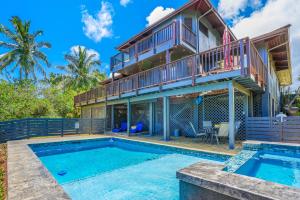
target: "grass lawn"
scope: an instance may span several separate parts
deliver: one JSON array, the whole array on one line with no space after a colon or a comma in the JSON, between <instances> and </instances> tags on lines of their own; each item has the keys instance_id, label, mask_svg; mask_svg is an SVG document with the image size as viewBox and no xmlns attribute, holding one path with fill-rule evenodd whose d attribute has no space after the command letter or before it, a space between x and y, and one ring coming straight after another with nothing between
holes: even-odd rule
<instances>
[{"instance_id":1,"label":"grass lawn","mask_svg":"<svg viewBox=\"0 0 300 200\"><path fill-rule=\"evenodd\" d=\"M7 155L6 144L0 144L0 200L4 200L6 196L6 163Z\"/></svg>"}]
</instances>

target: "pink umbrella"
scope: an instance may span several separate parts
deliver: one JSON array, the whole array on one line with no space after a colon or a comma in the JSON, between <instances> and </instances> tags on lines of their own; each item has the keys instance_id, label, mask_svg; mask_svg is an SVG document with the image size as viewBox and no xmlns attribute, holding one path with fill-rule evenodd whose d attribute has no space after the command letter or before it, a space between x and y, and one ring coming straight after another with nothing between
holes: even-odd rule
<instances>
[{"instance_id":1,"label":"pink umbrella","mask_svg":"<svg viewBox=\"0 0 300 200\"><path fill-rule=\"evenodd\" d=\"M230 52L231 54L231 39L227 25L226 27L223 34L223 39L224 61L224 68L225 70L229 70L232 69L232 62Z\"/></svg>"}]
</instances>

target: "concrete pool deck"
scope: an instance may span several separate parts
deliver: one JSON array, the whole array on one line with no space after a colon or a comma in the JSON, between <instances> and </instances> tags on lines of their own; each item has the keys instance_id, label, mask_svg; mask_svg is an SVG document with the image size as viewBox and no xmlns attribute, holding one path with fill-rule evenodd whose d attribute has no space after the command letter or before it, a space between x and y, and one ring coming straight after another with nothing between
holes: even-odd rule
<instances>
[{"instance_id":1,"label":"concrete pool deck","mask_svg":"<svg viewBox=\"0 0 300 200\"><path fill-rule=\"evenodd\" d=\"M157 142L149 141L141 139L120 137L109 135L87 135L83 136L54 137L39 138L13 141L7 142L7 152L8 156L7 165L8 193L8 200L26 200L33 199L46 200L59 199L63 200L70 199L61 186L57 182L47 169L43 165L37 156L33 152L28 145L29 144L45 143L54 142L58 142L76 140L94 139L103 138L109 138L111 137L124 139L155 144L163 144L167 146L173 146L179 148L201 151L199 148L189 148L183 147L179 145L175 145L169 144L165 142ZM206 150L202 150L203 152L217 153L222 154L221 152L210 151ZM224 154L228 155L224 151L223 154Z\"/></svg>"},{"instance_id":2,"label":"concrete pool deck","mask_svg":"<svg viewBox=\"0 0 300 200\"><path fill-rule=\"evenodd\" d=\"M35 199L44 200L51 200L55 199L64 200L70 199L61 186L57 182L54 178L43 165L40 161L38 157L33 153L28 144L55 142L74 140L92 139L97 137L93 136L91 137L71 137L45 138L25 140L13 141L7 142L7 162L8 196L8 200L29 200Z\"/></svg>"}]
</instances>

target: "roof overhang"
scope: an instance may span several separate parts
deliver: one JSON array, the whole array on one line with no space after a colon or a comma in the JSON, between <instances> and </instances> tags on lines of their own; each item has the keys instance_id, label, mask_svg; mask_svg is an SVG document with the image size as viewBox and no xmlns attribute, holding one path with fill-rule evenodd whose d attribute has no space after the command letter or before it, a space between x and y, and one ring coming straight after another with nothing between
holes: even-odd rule
<instances>
[{"instance_id":1,"label":"roof overhang","mask_svg":"<svg viewBox=\"0 0 300 200\"><path fill-rule=\"evenodd\" d=\"M115 48L121 51L127 48L144 37L151 34L153 30L154 29L162 23L170 19L171 19L182 12L187 10L190 9L194 9L198 11L202 14L206 13L205 17L220 34L222 35L226 26L227 26L225 22L210 2L209 0L190 0L185 4L181 7L148 27L141 32L122 44ZM237 40L237 39L231 30L229 28L229 30L232 40Z\"/></svg>"},{"instance_id":2,"label":"roof overhang","mask_svg":"<svg viewBox=\"0 0 300 200\"><path fill-rule=\"evenodd\" d=\"M289 29L291 25L290 24L285 26L268 33L262 35L254 38L252 40L254 44L258 44L263 43L267 46L268 52L271 57L281 86L287 86L292 84L292 70L291 63L290 46L289 33Z\"/></svg>"}]
</instances>

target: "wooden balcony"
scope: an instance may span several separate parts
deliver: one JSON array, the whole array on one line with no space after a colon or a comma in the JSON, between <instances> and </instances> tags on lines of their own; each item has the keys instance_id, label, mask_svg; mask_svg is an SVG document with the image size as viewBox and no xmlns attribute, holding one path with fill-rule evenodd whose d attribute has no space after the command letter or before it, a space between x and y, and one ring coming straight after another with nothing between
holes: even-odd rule
<instances>
[{"instance_id":1,"label":"wooden balcony","mask_svg":"<svg viewBox=\"0 0 300 200\"><path fill-rule=\"evenodd\" d=\"M196 49L197 47L197 37L196 33L193 32L189 27L184 24L182 24L182 41L183 41L193 48Z\"/></svg>"},{"instance_id":2,"label":"wooden balcony","mask_svg":"<svg viewBox=\"0 0 300 200\"><path fill-rule=\"evenodd\" d=\"M98 99L107 100L125 97L128 95L141 95L147 92L157 92L162 91L162 88L166 89L173 89L177 87L182 87L190 85L202 84L212 82L233 79L250 90L264 90L266 82L266 68L257 50L248 37L241 40L232 42L230 45L230 67L224 68L224 45L217 47L201 53L188 56L170 63L159 66L112 82L108 84L75 97L75 105L80 105L87 104L90 102L97 102Z\"/></svg>"},{"instance_id":3,"label":"wooden balcony","mask_svg":"<svg viewBox=\"0 0 300 200\"><path fill-rule=\"evenodd\" d=\"M111 71L116 72L125 68L133 65L139 62L164 52L180 44L181 39L180 35L182 35L182 39L193 48L196 50L196 34L187 27L183 25L181 29L180 27L179 21L173 21L160 29L145 37L143 39L128 47L126 52L121 52L111 58Z\"/></svg>"}]
</instances>

